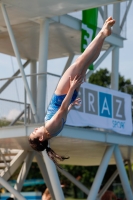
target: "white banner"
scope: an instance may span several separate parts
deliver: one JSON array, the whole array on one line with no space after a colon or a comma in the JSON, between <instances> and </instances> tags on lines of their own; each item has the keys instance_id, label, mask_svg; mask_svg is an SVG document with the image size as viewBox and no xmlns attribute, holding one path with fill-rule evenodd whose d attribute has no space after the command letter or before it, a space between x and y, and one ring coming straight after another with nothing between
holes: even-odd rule
<instances>
[{"instance_id":1,"label":"white banner","mask_svg":"<svg viewBox=\"0 0 133 200\"><path fill-rule=\"evenodd\" d=\"M119 133L127 135L131 135L132 131L132 126L131 105L131 95L130 95L117 91L102 87L87 83L83 83L80 89L78 97L82 98L81 99L81 104L72 108L68 115L66 124L68 125L75 126L88 126L109 129Z\"/></svg>"}]
</instances>

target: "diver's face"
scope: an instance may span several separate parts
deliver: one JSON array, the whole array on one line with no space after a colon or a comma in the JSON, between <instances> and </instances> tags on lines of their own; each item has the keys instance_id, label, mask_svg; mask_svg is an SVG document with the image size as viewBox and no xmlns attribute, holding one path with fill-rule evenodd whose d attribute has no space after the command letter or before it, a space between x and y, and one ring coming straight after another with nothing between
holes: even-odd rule
<instances>
[{"instance_id":1,"label":"diver's face","mask_svg":"<svg viewBox=\"0 0 133 200\"><path fill-rule=\"evenodd\" d=\"M30 139L33 140L35 138L39 138L40 142L41 141L43 140L44 130L44 126L40 126L42 127L35 128L34 130L30 135Z\"/></svg>"}]
</instances>

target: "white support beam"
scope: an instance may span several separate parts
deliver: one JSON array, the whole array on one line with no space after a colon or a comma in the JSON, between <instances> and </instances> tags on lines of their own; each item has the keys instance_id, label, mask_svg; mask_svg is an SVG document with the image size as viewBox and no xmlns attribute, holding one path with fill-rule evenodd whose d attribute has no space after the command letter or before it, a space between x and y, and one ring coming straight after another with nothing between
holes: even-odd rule
<instances>
[{"instance_id":1,"label":"white support beam","mask_svg":"<svg viewBox=\"0 0 133 200\"><path fill-rule=\"evenodd\" d=\"M113 4L113 17L115 20L116 21L113 27L113 33L114 33L118 35L120 34L120 3L118 2L119 3Z\"/></svg>"},{"instance_id":2,"label":"white support beam","mask_svg":"<svg viewBox=\"0 0 133 200\"><path fill-rule=\"evenodd\" d=\"M35 73L33 74L27 74L26 77L36 76L40 75L44 75L45 74L57 77L59 77L61 76L53 73ZM9 79L12 80L19 78L22 78L22 76L16 76L12 77L0 78L0 81L4 81Z\"/></svg>"},{"instance_id":3,"label":"white support beam","mask_svg":"<svg viewBox=\"0 0 133 200\"><path fill-rule=\"evenodd\" d=\"M49 177L52 187L55 197L56 200L65 200L62 189L60 183L56 168L54 163L52 162L54 161L51 161L46 152L47 151L44 151L42 152L44 160L47 170Z\"/></svg>"},{"instance_id":4,"label":"white support beam","mask_svg":"<svg viewBox=\"0 0 133 200\"><path fill-rule=\"evenodd\" d=\"M109 146L106 150L100 165L98 169L97 173L95 177L95 179L93 183L88 197L87 200L95 200L97 197L101 184L107 168L109 162L112 155L113 151L115 147L115 145L111 145L113 146Z\"/></svg>"},{"instance_id":5,"label":"white support beam","mask_svg":"<svg viewBox=\"0 0 133 200\"><path fill-rule=\"evenodd\" d=\"M94 65L94 70L90 70L89 71L88 73L87 71L86 78L87 79L88 79L94 71L95 70L97 69L97 68L108 55L108 54L116 47L112 46L106 51L105 52L97 61Z\"/></svg>"},{"instance_id":6,"label":"white support beam","mask_svg":"<svg viewBox=\"0 0 133 200\"><path fill-rule=\"evenodd\" d=\"M112 52L112 65L111 80L111 89L118 90L119 75L118 73L119 71L119 47L115 47Z\"/></svg>"},{"instance_id":7,"label":"white support beam","mask_svg":"<svg viewBox=\"0 0 133 200\"><path fill-rule=\"evenodd\" d=\"M47 66L48 52L48 48L49 30L49 20L47 19L40 21L40 34L39 51L39 67L38 69L39 73L46 73L47 71ZM37 99L37 111L39 122L44 122L44 118L46 106L46 102L47 88L47 74L43 74L38 76L38 82Z\"/></svg>"},{"instance_id":8,"label":"white support beam","mask_svg":"<svg viewBox=\"0 0 133 200\"><path fill-rule=\"evenodd\" d=\"M104 21L108 18L108 6L106 4L104 7L104 19L103 17Z\"/></svg>"},{"instance_id":9,"label":"white support beam","mask_svg":"<svg viewBox=\"0 0 133 200\"><path fill-rule=\"evenodd\" d=\"M35 106L36 109L37 105L37 75L33 75L35 76L31 76L30 79L31 92ZM30 65L30 74L36 74L37 72L37 64L35 60L31 60ZM31 123L32 123L36 122L34 121L34 117L32 113L31 114Z\"/></svg>"},{"instance_id":10,"label":"white support beam","mask_svg":"<svg viewBox=\"0 0 133 200\"><path fill-rule=\"evenodd\" d=\"M104 186L100 191L98 196L98 200L99 198L100 200L103 195L107 190L112 183L118 175L118 170L116 170L112 175Z\"/></svg>"},{"instance_id":11,"label":"white support beam","mask_svg":"<svg viewBox=\"0 0 133 200\"><path fill-rule=\"evenodd\" d=\"M73 183L82 191L87 195L89 195L89 191L87 187L86 187L81 183L74 177L69 173L66 171L62 169L59 169L58 167L58 171L63 175L66 177Z\"/></svg>"},{"instance_id":12,"label":"white support beam","mask_svg":"<svg viewBox=\"0 0 133 200\"><path fill-rule=\"evenodd\" d=\"M44 180L47 186L52 197L52 199L55 199L55 195L53 189L52 190L52 185L50 181L46 166L43 158L42 154L40 154L36 152L35 155L37 162L38 165Z\"/></svg>"},{"instance_id":13,"label":"white support beam","mask_svg":"<svg viewBox=\"0 0 133 200\"><path fill-rule=\"evenodd\" d=\"M87 129L76 127L75 128L71 127L65 126L64 130L62 131L61 136L76 139L82 139L86 140L102 142L110 144L117 144L126 146L133 146L133 138L132 136L128 136L114 133L112 132L110 133L106 131L107 132L102 132L101 130L97 131L98 130Z\"/></svg>"},{"instance_id":14,"label":"white support beam","mask_svg":"<svg viewBox=\"0 0 133 200\"><path fill-rule=\"evenodd\" d=\"M1 173L1 177L2 177L6 180L8 180L13 174L22 163L24 160L27 154L27 152L22 150L19 150L19 151L12 161L11 160L9 167L8 165L8 169L7 166L4 171Z\"/></svg>"},{"instance_id":15,"label":"white support beam","mask_svg":"<svg viewBox=\"0 0 133 200\"><path fill-rule=\"evenodd\" d=\"M20 118L24 113L24 120L26 123L26 118L25 113L26 115L26 110L29 109L27 105L26 107L26 103L25 101L25 106L24 110L22 110L20 114L9 124L9 126L13 126ZM26 124L25 122L24 124Z\"/></svg>"},{"instance_id":16,"label":"white support beam","mask_svg":"<svg viewBox=\"0 0 133 200\"><path fill-rule=\"evenodd\" d=\"M29 152L24 160L24 162L19 173L16 183L14 187L14 189L18 191L19 192L21 192L21 190L23 186L23 184L26 178L29 171L30 167L31 166L34 155L34 152Z\"/></svg>"},{"instance_id":17,"label":"white support beam","mask_svg":"<svg viewBox=\"0 0 133 200\"><path fill-rule=\"evenodd\" d=\"M76 54L73 54L71 53L68 58L67 62L62 73L62 75L63 75L65 71L69 68L72 63L73 59L75 55Z\"/></svg>"},{"instance_id":18,"label":"white support beam","mask_svg":"<svg viewBox=\"0 0 133 200\"><path fill-rule=\"evenodd\" d=\"M133 146L133 136L128 135L118 134L112 131L101 131L101 129L97 130L89 129L91 128L74 127L64 126L64 128L60 134L59 138L60 137L62 137L76 139L87 140L97 142L102 142L106 144L117 144L127 146ZM1 139L7 141L9 140L9 138L17 143L17 139L19 141L22 139L20 138L25 138L27 142L27 136L37 127L41 126L43 124L39 123L37 124L30 124L25 126L21 126L5 127L0 128L0 131ZM31 150L31 149L29 146L28 142L21 144L21 148L23 148ZM18 145L16 144L15 148L17 148ZM7 145L10 147L10 144ZM12 147L13 147L12 143L11 146ZM19 136L18 134L19 132Z\"/></svg>"},{"instance_id":19,"label":"white support beam","mask_svg":"<svg viewBox=\"0 0 133 200\"><path fill-rule=\"evenodd\" d=\"M82 21L69 15L64 15L60 16L57 16L51 19L51 22L55 22L54 21L66 26L70 27L71 28L76 30L81 31L81 25ZM105 42L109 43L109 44L121 47L123 47L123 38L118 35L112 33L109 37L106 37ZM104 12L101 7L101 10L99 7L99 10L102 16L104 15ZM101 29L102 28L97 27L97 30L96 35L98 34Z\"/></svg>"},{"instance_id":20,"label":"white support beam","mask_svg":"<svg viewBox=\"0 0 133 200\"><path fill-rule=\"evenodd\" d=\"M6 188L12 195L13 193L15 197L20 200L26 200L20 193L13 188L12 188L10 184L2 178L0 176L0 184Z\"/></svg>"},{"instance_id":21,"label":"white support beam","mask_svg":"<svg viewBox=\"0 0 133 200\"><path fill-rule=\"evenodd\" d=\"M8 31L10 38L14 51L15 55L17 59L18 65L20 69L22 76L25 88L30 102L32 111L36 122L38 122L38 118L37 118L35 106L32 98L30 90L28 84L25 74L21 60L17 45L12 29L6 10L5 6L2 2L1 4L1 8L3 15Z\"/></svg>"},{"instance_id":22,"label":"white support beam","mask_svg":"<svg viewBox=\"0 0 133 200\"><path fill-rule=\"evenodd\" d=\"M63 25L67 26L76 30L81 30L81 20L78 19L67 14L65 15L60 16L56 16L52 18L51 17L51 22L57 22Z\"/></svg>"},{"instance_id":23,"label":"white support beam","mask_svg":"<svg viewBox=\"0 0 133 200\"><path fill-rule=\"evenodd\" d=\"M14 79L11 79L7 80L7 81L0 89L0 93L2 93L6 88ZM20 73L20 69L16 71L12 76L12 78L16 76ZM23 68L25 68L30 62L30 60L28 60L23 64Z\"/></svg>"},{"instance_id":24,"label":"white support beam","mask_svg":"<svg viewBox=\"0 0 133 200\"><path fill-rule=\"evenodd\" d=\"M119 174L122 184L126 197L127 200L129 200L133 199L133 194L129 184L129 182L126 171L124 166L123 161L120 150L117 144L114 150L114 154L116 162L116 163L118 170Z\"/></svg>"},{"instance_id":25,"label":"white support beam","mask_svg":"<svg viewBox=\"0 0 133 200\"><path fill-rule=\"evenodd\" d=\"M119 80L119 47L116 47L112 52L112 66L111 81L111 89L118 90ZM120 33L120 3L117 3L113 5L113 17L116 21L116 22L113 27L113 33L116 33L114 34L119 35Z\"/></svg>"},{"instance_id":26,"label":"white support beam","mask_svg":"<svg viewBox=\"0 0 133 200\"><path fill-rule=\"evenodd\" d=\"M119 31L122 31L124 24L126 21L127 15L131 6L132 2L132 0L127 1L128 3L128 5L124 14L122 21L120 25L120 29L122 29Z\"/></svg>"},{"instance_id":27,"label":"white support beam","mask_svg":"<svg viewBox=\"0 0 133 200\"><path fill-rule=\"evenodd\" d=\"M0 151L0 157L1 161L2 161L4 162L0 164L4 164L4 165L7 169L8 171L9 169L9 164L7 163L4 155L1 151L1 148Z\"/></svg>"},{"instance_id":28,"label":"white support beam","mask_svg":"<svg viewBox=\"0 0 133 200\"><path fill-rule=\"evenodd\" d=\"M102 20L104 17L104 12L102 8L103 7L99 7L98 9L100 13Z\"/></svg>"}]
</instances>

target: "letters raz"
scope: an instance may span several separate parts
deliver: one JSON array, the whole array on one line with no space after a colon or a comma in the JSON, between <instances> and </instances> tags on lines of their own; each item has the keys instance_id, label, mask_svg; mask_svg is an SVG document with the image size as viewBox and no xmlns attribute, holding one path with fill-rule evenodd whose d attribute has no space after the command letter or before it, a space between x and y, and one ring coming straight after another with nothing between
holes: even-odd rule
<instances>
[{"instance_id":1,"label":"letters raz","mask_svg":"<svg viewBox=\"0 0 133 200\"><path fill-rule=\"evenodd\" d=\"M110 94L106 93L100 92L86 88L82 88L81 86L79 93L79 95L84 103L83 102L80 106L72 108L75 110L77 110L80 112L84 112L89 114L98 115L102 117L111 118L113 118L112 123L113 128L117 127L118 128L124 128L125 122L125 103L124 98ZM83 91L84 89L84 93Z\"/></svg>"}]
</instances>

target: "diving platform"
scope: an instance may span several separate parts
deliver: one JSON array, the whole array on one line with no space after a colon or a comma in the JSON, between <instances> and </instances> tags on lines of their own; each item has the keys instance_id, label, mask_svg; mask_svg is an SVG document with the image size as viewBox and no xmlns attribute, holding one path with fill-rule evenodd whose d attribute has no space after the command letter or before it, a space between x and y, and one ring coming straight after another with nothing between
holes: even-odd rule
<instances>
[{"instance_id":1,"label":"diving platform","mask_svg":"<svg viewBox=\"0 0 133 200\"><path fill-rule=\"evenodd\" d=\"M70 159L63 161L63 164L73 165L90 166L99 166L106 148L114 144L119 145L123 156L124 161L128 160L130 159L133 163L133 154L132 150L133 140L133 136L123 135L110 131L101 130L97 130L93 128L81 127L77 127L65 126L61 133L57 137L50 139L50 147L56 151L59 155L63 155L70 156ZM27 151L32 151L32 148L29 146L28 139L29 134L37 127L44 125L42 124L28 124L30 125L6 127L0 129L0 147L8 149L18 149ZM115 160L113 154L109 163L115 165Z\"/></svg>"}]
</instances>

